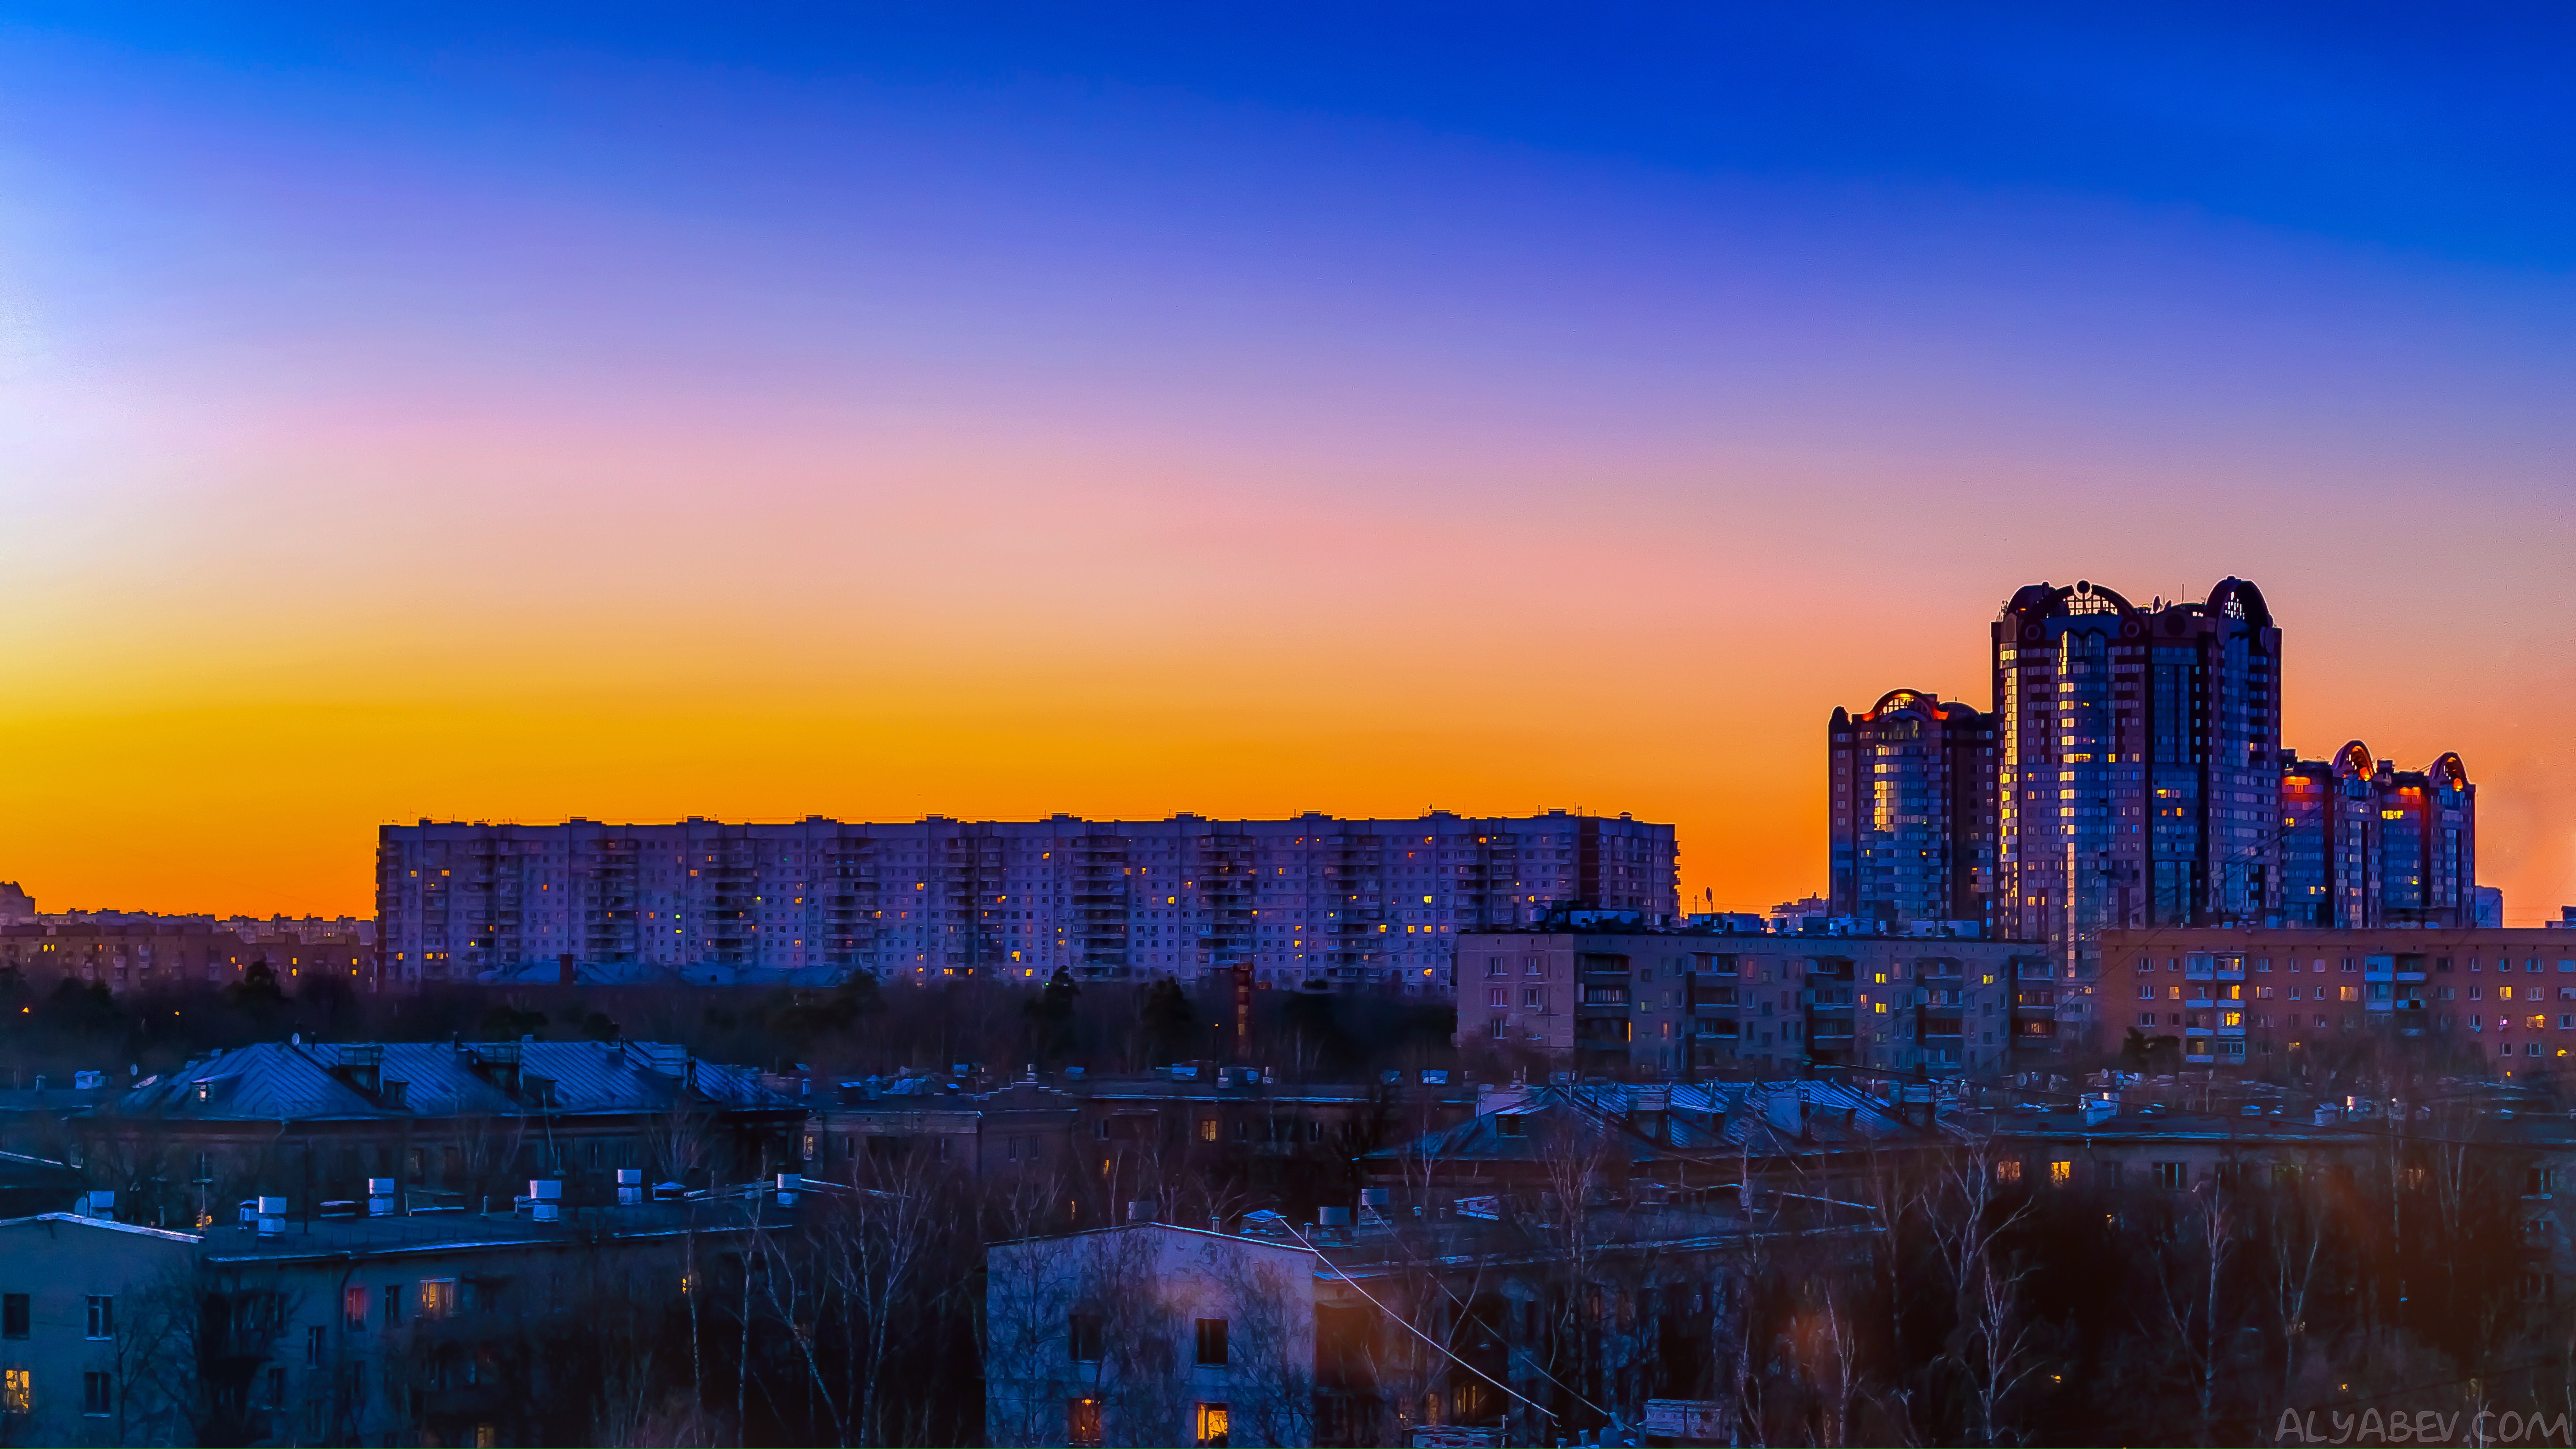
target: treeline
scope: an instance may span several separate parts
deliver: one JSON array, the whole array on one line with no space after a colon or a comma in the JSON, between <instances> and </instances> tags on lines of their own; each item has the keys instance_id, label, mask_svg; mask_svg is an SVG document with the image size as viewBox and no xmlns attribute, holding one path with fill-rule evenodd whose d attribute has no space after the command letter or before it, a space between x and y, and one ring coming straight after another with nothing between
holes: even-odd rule
<instances>
[{"instance_id":1,"label":"treeline","mask_svg":"<svg viewBox=\"0 0 2576 1449\"><path fill-rule=\"evenodd\" d=\"M1701 1379L1696 1391L1736 1401L1758 1431L1748 1442L2230 1444L2278 1441L2285 1410L2331 1429L2332 1415L2576 1411L2576 1331L2548 1269L2566 1250L2564 1219L2528 1189L2535 1157L2465 1114L2386 1134L2358 1159L2295 1154L2227 1163L2185 1188L2060 1186L2025 1180L1975 1145L1936 1171L1889 1170L1870 1194L1887 1224L1858 1273L1751 1277L1744 1299L1744 1354Z\"/></svg>"},{"instance_id":2,"label":"treeline","mask_svg":"<svg viewBox=\"0 0 2576 1449\"><path fill-rule=\"evenodd\" d=\"M207 1052L300 1035L313 1041L642 1039L682 1043L705 1059L844 1077L973 1065L1009 1075L1026 1066L1081 1066L1095 1075L1136 1072L1191 1059L1243 1060L1299 1079L1350 1078L1388 1067L1448 1066L1454 1009L1403 995L1255 991L1248 1048L1238 1054L1231 992L1208 987L1192 993L1173 980L1077 983L1065 972L1042 984L948 978L926 986L861 977L833 988L512 986L438 987L403 993L368 993L335 976L293 982L256 960L236 983L111 990L101 983L33 981L14 968L0 968L0 1056L24 1087L39 1073L64 1086L75 1071L160 1073Z\"/></svg>"}]
</instances>

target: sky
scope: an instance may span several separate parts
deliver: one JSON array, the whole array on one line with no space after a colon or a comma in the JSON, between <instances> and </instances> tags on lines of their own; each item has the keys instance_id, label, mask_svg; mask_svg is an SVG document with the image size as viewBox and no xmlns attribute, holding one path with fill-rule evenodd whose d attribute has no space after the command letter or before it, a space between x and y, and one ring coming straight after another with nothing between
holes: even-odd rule
<instances>
[{"instance_id":1,"label":"sky","mask_svg":"<svg viewBox=\"0 0 2576 1449\"><path fill-rule=\"evenodd\" d=\"M1990 704L1987 624L2018 585L2093 579L2143 601L2254 579L2285 631L2285 742L2318 756L2353 738L2413 769L2456 749L2480 787L2482 873L2527 925L2576 896L2576 40L2576 19L2542 8L1406 6L110 7L35 4L0 9L0 866L49 909L371 913L373 832L385 821L729 818L1618 811L1676 824L1691 897L1752 910L1822 887L1825 719L1902 686Z\"/></svg>"}]
</instances>

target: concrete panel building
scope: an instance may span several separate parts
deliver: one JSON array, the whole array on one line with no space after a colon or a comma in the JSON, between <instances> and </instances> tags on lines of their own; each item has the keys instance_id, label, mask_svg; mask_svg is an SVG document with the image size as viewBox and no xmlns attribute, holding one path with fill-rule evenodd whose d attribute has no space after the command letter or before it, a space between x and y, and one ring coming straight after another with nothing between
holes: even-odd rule
<instances>
[{"instance_id":1,"label":"concrete panel building","mask_svg":"<svg viewBox=\"0 0 2576 1449\"><path fill-rule=\"evenodd\" d=\"M382 973L397 987L434 981L833 982L860 971L909 980L970 973L1042 980L1061 967L1089 979L1181 978L1248 965L1263 985L1383 985L1445 994L1456 932L1529 922L1568 902L1668 917L1678 909L1677 856L1672 826L1562 812L1483 820L1438 812L1413 820L1347 820L1317 814L1272 821L1220 821L1185 815L1159 821L969 822L936 817L901 825L829 820L752 826L693 819L667 825L426 823L382 828L377 861Z\"/></svg>"},{"instance_id":2,"label":"concrete panel building","mask_svg":"<svg viewBox=\"0 0 2576 1449\"><path fill-rule=\"evenodd\" d=\"M1588 1074L1654 1080L1705 1072L1774 1072L1812 1062L1942 1074L2004 1070L2016 1046L2045 1048L2056 1040L2060 1003L2043 951L2032 945L1937 937L1734 934L1682 931L1521 931L1468 934L1459 941L1458 1043L1504 1054L1530 1053Z\"/></svg>"},{"instance_id":3,"label":"concrete panel building","mask_svg":"<svg viewBox=\"0 0 2576 1449\"><path fill-rule=\"evenodd\" d=\"M2284 1069L2297 1053L2334 1052L2372 1041L2419 1045L2501 1076L2566 1071L2576 1050L2576 935L2548 929L2285 928L2113 932L2102 938L2107 966L2098 988L2104 1024L2118 1032L2179 1039L2182 1063L2263 1071Z\"/></svg>"}]
</instances>

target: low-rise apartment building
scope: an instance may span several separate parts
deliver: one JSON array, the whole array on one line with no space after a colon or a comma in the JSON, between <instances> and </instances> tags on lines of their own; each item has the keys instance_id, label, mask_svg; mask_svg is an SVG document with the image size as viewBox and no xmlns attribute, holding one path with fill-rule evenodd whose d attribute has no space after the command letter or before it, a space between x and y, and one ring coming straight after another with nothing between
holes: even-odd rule
<instances>
[{"instance_id":1,"label":"low-rise apartment building","mask_svg":"<svg viewBox=\"0 0 2576 1449\"><path fill-rule=\"evenodd\" d=\"M183 920L78 921L66 918L43 918L15 925L0 925L0 970L14 970L31 985L45 990L64 980L103 986L115 992L223 985L243 980L254 964L265 963L290 993L324 973L360 986L369 982L375 955L372 942L355 930L269 936L246 935L233 924Z\"/></svg>"},{"instance_id":2,"label":"low-rise apartment building","mask_svg":"<svg viewBox=\"0 0 2576 1449\"><path fill-rule=\"evenodd\" d=\"M886 1166L901 1158L919 1166L958 1171L992 1188L1056 1177L1085 1184L1101 1202L1120 1203L1159 1196L1180 1177L1233 1177L1256 1170L1281 1191L1304 1192L1306 1179L1338 1176L1349 1160L1387 1141L1455 1123L1474 1112L1478 1091L1435 1071L1438 1081L1282 1083L1257 1069L1190 1064L1143 1076L1095 1077L1069 1071L977 1093L932 1075L846 1083L827 1099L817 1099L806 1132L807 1172L838 1181L860 1182L863 1161Z\"/></svg>"},{"instance_id":3,"label":"low-rise apartment building","mask_svg":"<svg viewBox=\"0 0 2576 1449\"><path fill-rule=\"evenodd\" d=\"M1526 1052L1584 1073L1664 1080L1709 1072L1761 1074L1814 1063L1946 1075L2007 1068L2017 1047L2044 1049L2055 1040L2064 1009L2043 949L2035 945L1933 936L1773 934L1605 929L1489 931L1459 937L1458 1045L1507 1055Z\"/></svg>"},{"instance_id":4,"label":"low-rise apartment building","mask_svg":"<svg viewBox=\"0 0 2576 1449\"><path fill-rule=\"evenodd\" d=\"M94 1188L116 1191L128 1220L181 1229L220 1219L234 1201L261 1195L285 1197L316 1213L324 1203L364 1201L370 1180L389 1180L401 1200L471 1210L533 1178L562 1178L578 1197L611 1201L618 1169L648 1172L653 1181L745 1180L797 1165L807 1103L761 1086L756 1071L697 1060L681 1046L639 1042L538 1042L384 1043L265 1043L204 1057L61 1121L65 1142L10 1144L75 1162Z\"/></svg>"},{"instance_id":5,"label":"low-rise apartment building","mask_svg":"<svg viewBox=\"0 0 2576 1449\"><path fill-rule=\"evenodd\" d=\"M2105 1025L2132 1030L2150 1042L2171 1037L2183 1064L2279 1073L2296 1053L2337 1051L2367 1044L2407 1045L2504 1076L2564 1072L2576 1047L2576 936L2548 929L2309 929L2215 928L2106 932L2101 940L2105 974L2099 986Z\"/></svg>"},{"instance_id":6,"label":"low-rise apartment building","mask_svg":"<svg viewBox=\"0 0 2576 1449\"><path fill-rule=\"evenodd\" d=\"M183 1443L359 1444L596 1442L602 1382L651 1371L654 1334L681 1305L685 1278L739 1250L754 1213L740 1198L568 1209L541 1218L528 1201L551 1184L535 1183L517 1211L300 1217L254 1215L182 1233L61 1211L0 1222L0 1425L14 1442L90 1446ZM793 1213L760 1205L773 1223Z\"/></svg>"}]
</instances>

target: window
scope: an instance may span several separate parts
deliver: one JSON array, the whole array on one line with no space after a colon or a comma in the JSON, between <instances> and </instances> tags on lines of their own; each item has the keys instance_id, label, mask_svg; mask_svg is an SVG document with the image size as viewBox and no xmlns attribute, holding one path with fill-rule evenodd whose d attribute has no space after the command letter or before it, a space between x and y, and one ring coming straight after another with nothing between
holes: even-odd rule
<instances>
[{"instance_id":1,"label":"window","mask_svg":"<svg viewBox=\"0 0 2576 1449\"><path fill-rule=\"evenodd\" d=\"M419 1316L424 1320L437 1320L453 1316L459 1308L458 1281L453 1279L422 1280L419 1286Z\"/></svg>"},{"instance_id":2,"label":"window","mask_svg":"<svg viewBox=\"0 0 2576 1449\"><path fill-rule=\"evenodd\" d=\"M1084 1313L1069 1314L1068 1333L1071 1360L1078 1363L1098 1363L1102 1357L1102 1321L1099 1315Z\"/></svg>"},{"instance_id":3,"label":"window","mask_svg":"<svg viewBox=\"0 0 2576 1449\"><path fill-rule=\"evenodd\" d=\"M1995 1174L1998 1181L2005 1184L2019 1184L2022 1176L2022 1163L2019 1159L2007 1158L1997 1162L1995 1166Z\"/></svg>"},{"instance_id":4,"label":"window","mask_svg":"<svg viewBox=\"0 0 2576 1449\"><path fill-rule=\"evenodd\" d=\"M1091 1396L1068 1400L1066 1442L1077 1449L1091 1449L1102 1444L1102 1401Z\"/></svg>"},{"instance_id":5,"label":"window","mask_svg":"<svg viewBox=\"0 0 2576 1449\"><path fill-rule=\"evenodd\" d=\"M29 1296L22 1293L0 1295L0 1338L23 1340L30 1336L30 1323Z\"/></svg>"},{"instance_id":6,"label":"window","mask_svg":"<svg viewBox=\"0 0 2576 1449\"><path fill-rule=\"evenodd\" d=\"M2064 1186L2071 1182L2072 1172L2072 1160L2052 1160L2049 1165L2049 1179L2052 1186Z\"/></svg>"},{"instance_id":7,"label":"window","mask_svg":"<svg viewBox=\"0 0 2576 1449\"><path fill-rule=\"evenodd\" d=\"M94 1340L115 1338L114 1300L112 1296L91 1295L86 1298L85 1337Z\"/></svg>"},{"instance_id":8,"label":"window","mask_svg":"<svg viewBox=\"0 0 2576 1449\"><path fill-rule=\"evenodd\" d=\"M366 1325L368 1301L368 1293L363 1285L352 1285L343 1291L344 1328L352 1332L363 1331Z\"/></svg>"},{"instance_id":9,"label":"window","mask_svg":"<svg viewBox=\"0 0 2576 1449\"><path fill-rule=\"evenodd\" d=\"M32 1390L31 1371L23 1368L0 1369L0 1412L25 1414L32 1411ZM10 1295L23 1301L24 1295Z\"/></svg>"},{"instance_id":10,"label":"window","mask_svg":"<svg viewBox=\"0 0 2576 1449\"><path fill-rule=\"evenodd\" d=\"M1220 1403L1202 1403L1196 1408L1197 1443L1202 1446L1226 1446L1229 1442L1229 1415L1227 1405Z\"/></svg>"},{"instance_id":11,"label":"window","mask_svg":"<svg viewBox=\"0 0 2576 1449\"><path fill-rule=\"evenodd\" d=\"M84 1372L83 1377L82 1415L90 1417L106 1417L111 1413L112 1391L112 1376L105 1372Z\"/></svg>"},{"instance_id":12,"label":"window","mask_svg":"<svg viewBox=\"0 0 2576 1449\"><path fill-rule=\"evenodd\" d=\"M2168 1161L2152 1163L2156 1185L2165 1189L2179 1190L2187 1187L2187 1171L2185 1163Z\"/></svg>"},{"instance_id":13,"label":"window","mask_svg":"<svg viewBox=\"0 0 2576 1449\"><path fill-rule=\"evenodd\" d=\"M310 1325L307 1329L305 1349L305 1362L307 1367L320 1367L323 1363L327 1340L327 1328L322 1325Z\"/></svg>"},{"instance_id":14,"label":"window","mask_svg":"<svg viewBox=\"0 0 2576 1449\"><path fill-rule=\"evenodd\" d=\"M1196 1322L1196 1346L1195 1363L1206 1366L1223 1366L1228 1363L1227 1350L1228 1320L1221 1318L1198 1318Z\"/></svg>"},{"instance_id":15,"label":"window","mask_svg":"<svg viewBox=\"0 0 2576 1449\"><path fill-rule=\"evenodd\" d=\"M402 1321L401 1309L403 1298L402 1285L388 1284L383 1286L383 1321L388 1328L398 1326Z\"/></svg>"},{"instance_id":16,"label":"window","mask_svg":"<svg viewBox=\"0 0 2576 1449\"><path fill-rule=\"evenodd\" d=\"M1203 1142L1216 1142L1219 1137L1219 1123L1217 1118L1205 1117L1198 1120L1198 1138Z\"/></svg>"},{"instance_id":17,"label":"window","mask_svg":"<svg viewBox=\"0 0 2576 1449\"><path fill-rule=\"evenodd\" d=\"M1488 989L1488 1007L1494 1009L1507 1009L1509 1005L1509 991L1507 987L1496 986Z\"/></svg>"}]
</instances>

